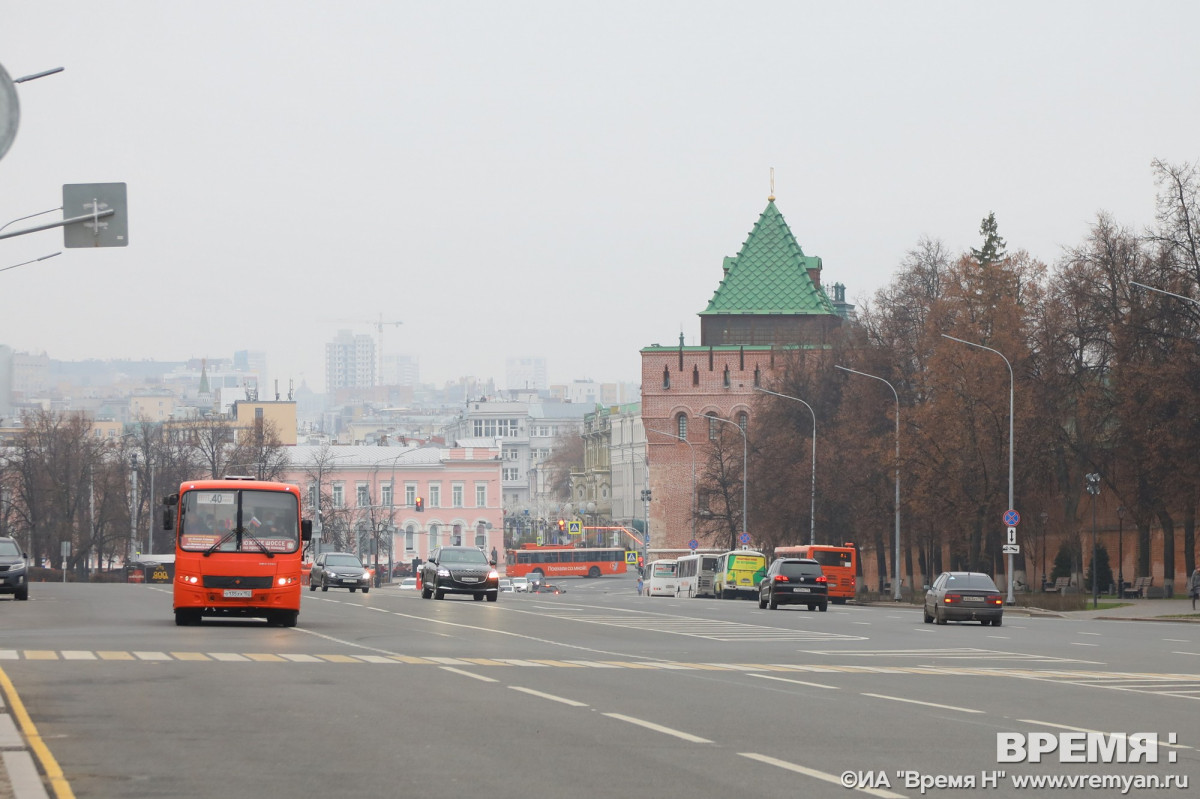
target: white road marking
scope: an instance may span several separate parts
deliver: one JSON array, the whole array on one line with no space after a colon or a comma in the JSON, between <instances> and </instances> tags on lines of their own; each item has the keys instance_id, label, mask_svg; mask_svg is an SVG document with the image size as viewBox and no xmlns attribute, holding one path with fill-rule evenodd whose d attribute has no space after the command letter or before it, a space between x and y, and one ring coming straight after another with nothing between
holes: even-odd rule
<instances>
[{"instance_id":1,"label":"white road marking","mask_svg":"<svg viewBox=\"0 0 1200 799\"><path fill-rule=\"evenodd\" d=\"M842 787L846 787L839 776L820 771L803 766L756 753L747 753L743 752L738 754L744 757L828 782ZM905 795L895 793L881 789L863 788L854 788L861 792L886 799L904 799Z\"/></svg>"},{"instance_id":2,"label":"white road marking","mask_svg":"<svg viewBox=\"0 0 1200 799\"><path fill-rule=\"evenodd\" d=\"M587 707L588 705L584 703L523 687L509 685L510 689L574 707Z\"/></svg>"},{"instance_id":3,"label":"white road marking","mask_svg":"<svg viewBox=\"0 0 1200 799\"><path fill-rule=\"evenodd\" d=\"M835 690L839 690L841 686L835 686L786 678L778 677L771 675L751 673L747 675L753 677L813 687Z\"/></svg>"},{"instance_id":4,"label":"white road marking","mask_svg":"<svg viewBox=\"0 0 1200 799\"><path fill-rule=\"evenodd\" d=\"M673 736L694 743L713 743L710 740L681 731L670 728L648 721L615 713L604 713L605 716L640 726L650 730Z\"/></svg>"},{"instance_id":5,"label":"white road marking","mask_svg":"<svg viewBox=\"0 0 1200 799\"><path fill-rule=\"evenodd\" d=\"M442 670L468 677L484 682L491 683L495 683L499 682L498 680L471 672L459 669L449 666L443 666Z\"/></svg>"},{"instance_id":6,"label":"white road marking","mask_svg":"<svg viewBox=\"0 0 1200 799\"><path fill-rule=\"evenodd\" d=\"M941 704L928 702L907 698L871 693L862 693L863 696L883 699L932 707L936 708L961 712L979 714L985 712L981 710Z\"/></svg>"}]
</instances>

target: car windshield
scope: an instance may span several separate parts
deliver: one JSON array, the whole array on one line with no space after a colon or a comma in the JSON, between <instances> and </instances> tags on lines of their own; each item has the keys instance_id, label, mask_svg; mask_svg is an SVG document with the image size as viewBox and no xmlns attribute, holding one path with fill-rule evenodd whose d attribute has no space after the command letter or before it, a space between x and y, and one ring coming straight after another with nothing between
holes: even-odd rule
<instances>
[{"instance_id":1,"label":"car windshield","mask_svg":"<svg viewBox=\"0 0 1200 799\"><path fill-rule=\"evenodd\" d=\"M352 555L331 555L326 558L326 566L341 566L363 568L358 558Z\"/></svg>"},{"instance_id":2,"label":"car windshield","mask_svg":"<svg viewBox=\"0 0 1200 799\"><path fill-rule=\"evenodd\" d=\"M19 548L14 541L10 540L0 541L0 556L7 557L20 557L21 553Z\"/></svg>"},{"instance_id":3,"label":"car windshield","mask_svg":"<svg viewBox=\"0 0 1200 799\"><path fill-rule=\"evenodd\" d=\"M444 551L441 556L439 562L444 563L480 564L481 565L487 564L487 559L481 551L472 549L465 550L452 550Z\"/></svg>"},{"instance_id":4,"label":"car windshield","mask_svg":"<svg viewBox=\"0 0 1200 799\"><path fill-rule=\"evenodd\" d=\"M989 576L982 574L965 574L963 575L951 575L946 584L946 588L967 589L974 589L992 591L999 591L993 581Z\"/></svg>"}]
</instances>

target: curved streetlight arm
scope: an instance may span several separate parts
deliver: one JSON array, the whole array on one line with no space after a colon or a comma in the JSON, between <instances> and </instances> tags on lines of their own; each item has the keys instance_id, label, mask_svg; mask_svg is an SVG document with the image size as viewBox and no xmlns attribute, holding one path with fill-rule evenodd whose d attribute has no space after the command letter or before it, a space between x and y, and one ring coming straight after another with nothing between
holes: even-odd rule
<instances>
[{"instance_id":1,"label":"curved streetlight arm","mask_svg":"<svg viewBox=\"0 0 1200 799\"><path fill-rule=\"evenodd\" d=\"M1195 304L1200 305L1200 301L1193 298L1167 291L1144 284L1134 281L1129 281L1130 285L1176 298Z\"/></svg>"},{"instance_id":2,"label":"curved streetlight arm","mask_svg":"<svg viewBox=\"0 0 1200 799\"><path fill-rule=\"evenodd\" d=\"M1008 509L1014 509L1013 451L1014 387L1014 377L1012 367L1009 359L997 350L990 347L945 334L940 334L945 338L994 353L1003 359L1010 375L1010 385L1009 400L1010 410L1009 414L1008 491ZM1014 576L1014 555L1010 552L1007 559L1008 577L1006 604L1013 605L1015 601L1013 590Z\"/></svg>"},{"instance_id":3,"label":"curved streetlight arm","mask_svg":"<svg viewBox=\"0 0 1200 799\"><path fill-rule=\"evenodd\" d=\"M748 473L748 438L745 430L742 429L741 425L734 421L713 415L709 415L704 418L706 418L733 425L741 433L744 442L743 461L743 494L742 533L744 534L748 531L747 518L747 495Z\"/></svg>"},{"instance_id":4,"label":"curved streetlight arm","mask_svg":"<svg viewBox=\"0 0 1200 799\"><path fill-rule=\"evenodd\" d=\"M22 266L43 261L62 254L60 251L21 263L15 264L11 266L0 268L0 272L7 271Z\"/></svg>"},{"instance_id":5,"label":"curved streetlight arm","mask_svg":"<svg viewBox=\"0 0 1200 799\"><path fill-rule=\"evenodd\" d=\"M664 431L648 428L644 428L646 432L655 433L666 436L675 440L686 444L689 448L692 459L692 485L691 508L691 527L692 541L696 538L695 526L696 514L697 510L696 505L696 462L694 445L684 437Z\"/></svg>"},{"instance_id":6,"label":"curved streetlight arm","mask_svg":"<svg viewBox=\"0 0 1200 799\"><path fill-rule=\"evenodd\" d=\"M808 410L813 420L812 443L812 465L811 469L812 477L810 508L810 546L815 544L815 503L816 481L816 453L817 423L815 412L809 403L800 398L768 390L755 386L753 390L777 397L797 401L804 405Z\"/></svg>"},{"instance_id":7,"label":"curved streetlight arm","mask_svg":"<svg viewBox=\"0 0 1200 799\"><path fill-rule=\"evenodd\" d=\"M900 581L901 577L900 549L900 406L897 392L892 383L881 377L838 365L834 365L837 369L880 381L887 385L894 395L896 408L895 437L895 524L893 597L896 602L901 601Z\"/></svg>"}]
</instances>

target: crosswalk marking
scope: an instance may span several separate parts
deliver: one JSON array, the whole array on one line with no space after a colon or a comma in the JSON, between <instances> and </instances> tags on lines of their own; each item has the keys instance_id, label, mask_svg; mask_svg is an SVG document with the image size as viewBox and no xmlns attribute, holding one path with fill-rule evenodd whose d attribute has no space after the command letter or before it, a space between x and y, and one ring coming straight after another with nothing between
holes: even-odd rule
<instances>
[{"instance_id":1,"label":"crosswalk marking","mask_svg":"<svg viewBox=\"0 0 1200 799\"><path fill-rule=\"evenodd\" d=\"M702 638L715 641L745 643L791 641L803 642L826 641L846 642L868 640L864 637L816 630L802 630L778 628L746 623L709 619L646 615L597 615L564 613L553 614L556 619L618 627L643 631Z\"/></svg>"},{"instance_id":2,"label":"crosswalk marking","mask_svg":"<svg viewBox=\"0 0 1200 799\"><path fill-rule=\"evenodd\" d=\"M946 665L878 666L862 664L720 663L705 662L562 659L520 659L473 657L419 656L390 653L352 655L337 653L238 653L230 652L74 650L0 650L0 661L122 662L141 663L164 662L216 663L364 664L407 666L419 665L447 667L495 669L501 668L612 669L671 671L727 671L765 676L771 674L840 674L847 675L888 674L922 676L1002 677L1057 682L1076 686L1118 690L1200 701L1200 674L1129 672L1103 672L1092 669L1034 668L1028 666L990 666ZM1029 665L1042 659L1034 655L1023 658ZM849 655L853 652L819 653Z\"/></svg>"}]
</instances>

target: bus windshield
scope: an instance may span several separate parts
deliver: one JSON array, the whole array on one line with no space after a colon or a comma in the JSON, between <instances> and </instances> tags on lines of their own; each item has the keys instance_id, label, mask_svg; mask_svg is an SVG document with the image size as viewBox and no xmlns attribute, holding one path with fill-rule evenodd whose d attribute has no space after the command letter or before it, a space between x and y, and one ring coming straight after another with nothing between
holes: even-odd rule
<instances>
[{"instance_id":1,"label":"bus windshield","mask_svg":"<svg viewBox=\"0 0 1200 799\"><path fill-rule=\"evenodd\" d=\"M231 551L283 553L296 551L299 545L299 506L293 494L275 491L241 490L188 491L182 498L179 531L179 546L182 550L200 552L227 552Z\"/></svg>"}]
</instances>

